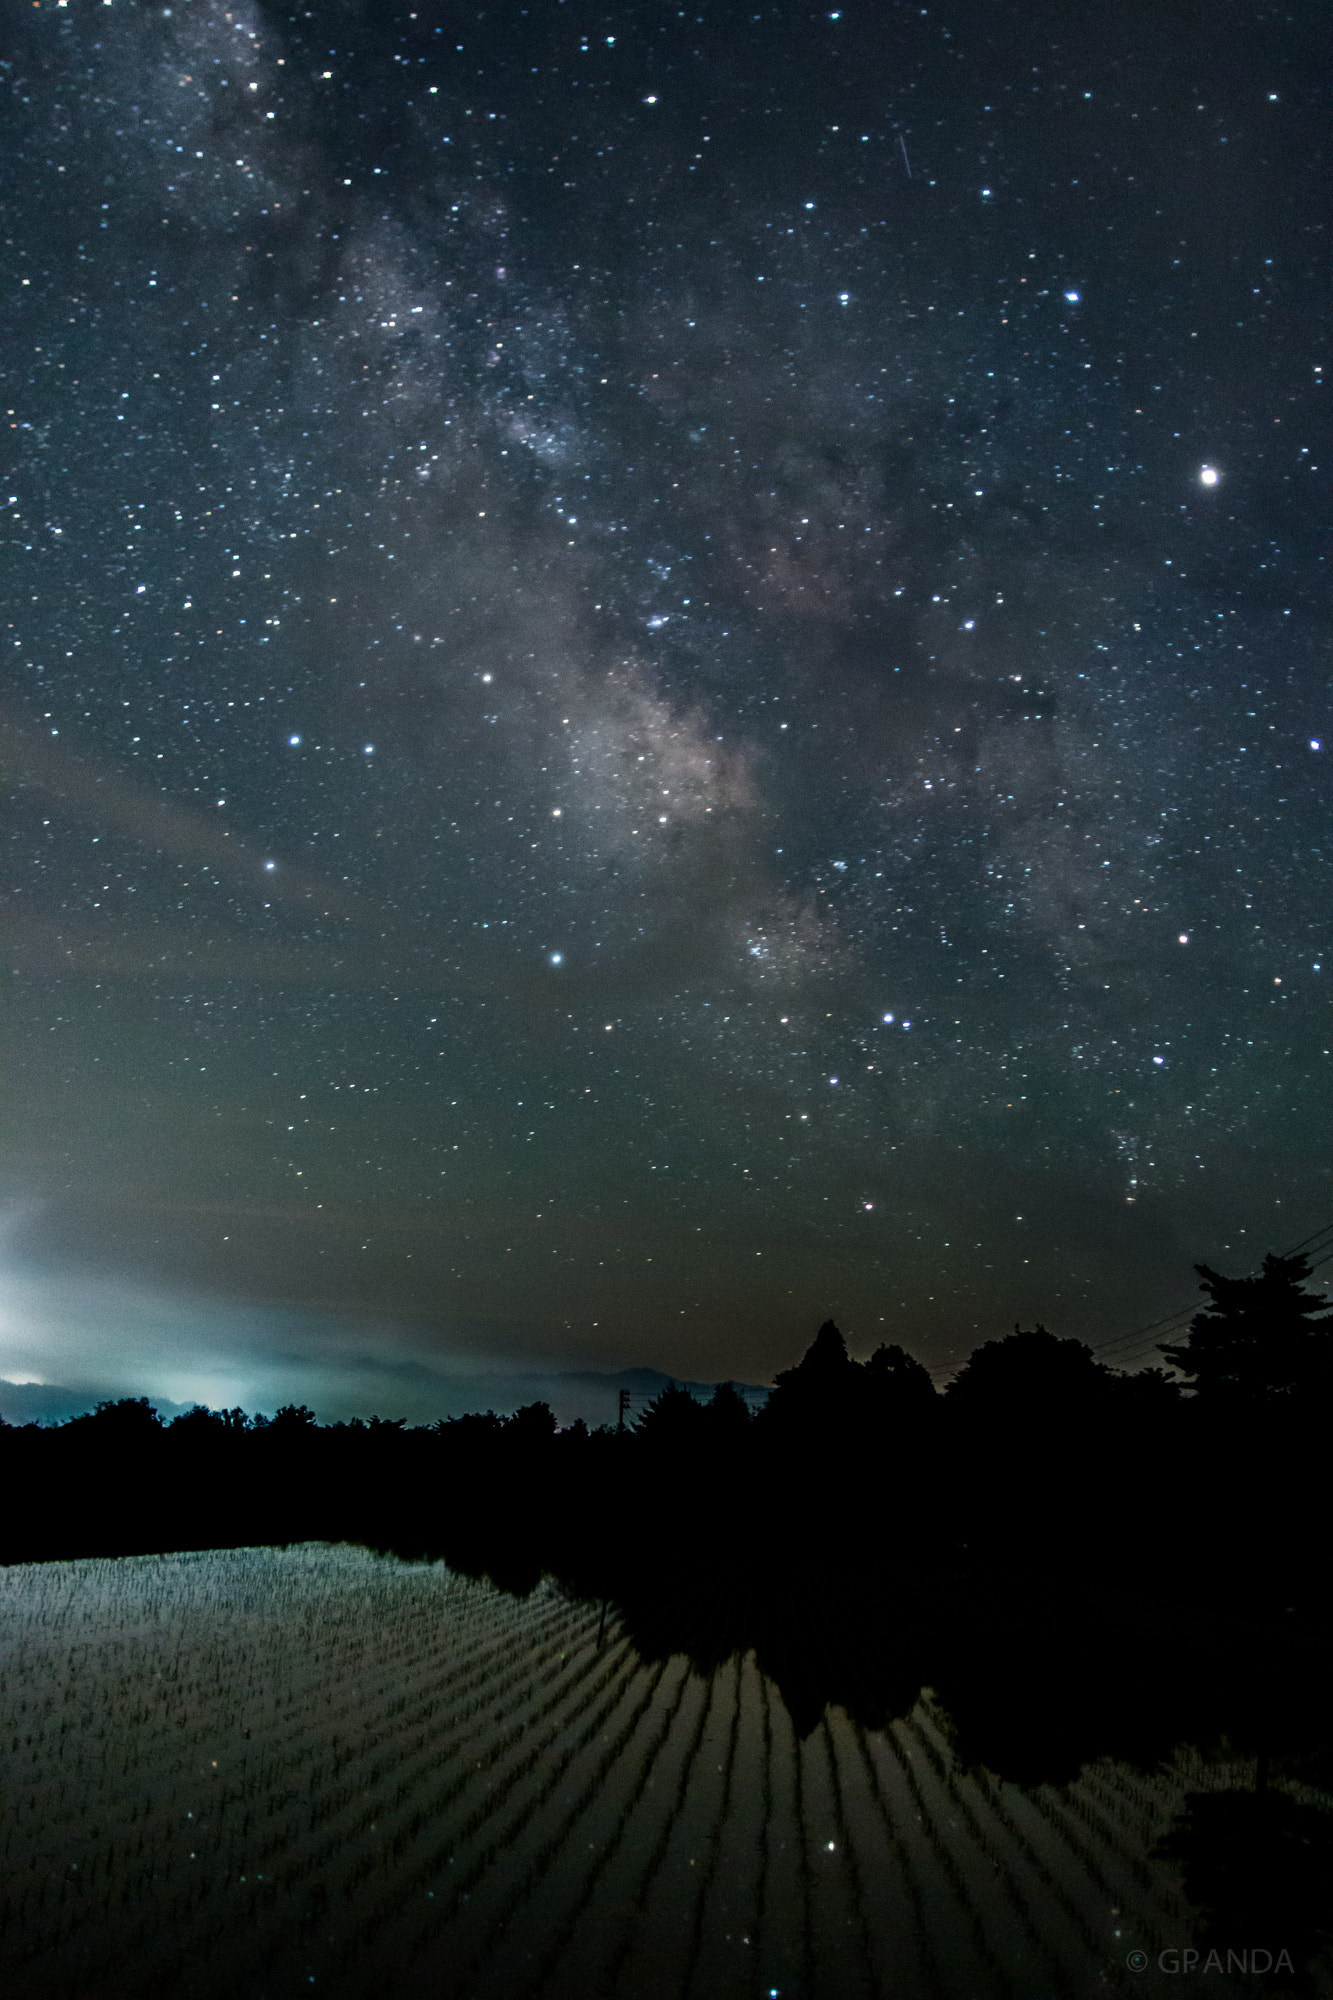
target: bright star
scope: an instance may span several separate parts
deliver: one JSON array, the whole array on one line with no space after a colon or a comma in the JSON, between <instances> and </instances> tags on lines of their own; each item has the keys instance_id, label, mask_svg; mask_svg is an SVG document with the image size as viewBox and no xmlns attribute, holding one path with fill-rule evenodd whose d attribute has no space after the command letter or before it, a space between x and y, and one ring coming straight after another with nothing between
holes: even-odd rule
<instances>
[{"instance_id":1,"label":"bright star","mask_svg":"<svg viewBox=\"0 0 1333 2000\"><path fill-rule=\"evenodd\" d=\"M1199 482L1206 487L1214 487L1219 483L1221 475L1217 468L1210 465L1204 465L1199 472Z\"/></svg>"}]
</instances>

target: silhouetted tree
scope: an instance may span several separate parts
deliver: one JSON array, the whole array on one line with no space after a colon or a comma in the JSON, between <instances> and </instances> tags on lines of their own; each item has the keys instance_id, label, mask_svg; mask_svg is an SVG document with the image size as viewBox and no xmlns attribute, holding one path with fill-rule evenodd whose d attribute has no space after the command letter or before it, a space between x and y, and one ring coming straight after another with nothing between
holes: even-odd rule
<instances>
[{"instance_id":1,"label":"silhouetted tree","mask_svg":"<svg viewBox=\"0 0 1333 2000\"><path fill-rule=\"evenodd\" d=\"M1075 1340L1058 1338L1041 1326L1025 1331L1016 1326L1013 1335L987 1342L975 1350L946 1393L952 1411L976 1417L1042 1423L1069 1417L1089 1407L1106 1391L1111 1379L1110 1371L1097 1361L1088 1346Z\"/></svg>"},{"instance_id":2,"label":"silhouetted tree","mask_svg":"<svg viewBox=\"0 0 1333 2000\"><path fill-rule=\"evenodd\" d=\"M1175 1365L1203 1401L1219 1405L1291 1405L1304 1396L1327 1398L1333 1386L1333 1318L1326 1300L1302 1289L1311 1272L1306 1256L1281 1257L1269 1253L1258 1276L1228 1278L1206 1266L1195 1266L1211 1305L1193 1319L1185 1342L1161 1347L1161 1352Z\"/></svg>"},{"instance_id":3,"label":"silhouetted tree","mask_svg":"<svg viewBox=\"0 0 1333 2000\"><path fill-rule=\"evenodd\" d=\"M447 1439L456 1447L466 1449L482 1449L501 1435L505 1422L491 1409L484 1413L472 1412L456 1418L439 1420L434 1427L434 1433L438 1438Z\"/></svg>"},{"instance_id":4,"label":"silhouetted tree","mask_svg":"<svg viewBox=\"0 0 1333 2000\"><path fill-rule=\"evenodd\" d=\"M136 1438L145 1438L160 1433L163 1428L159 1414L146 1397L100 1401L93 1412L73 1419L63 1428L67 1430L82 1430L109 1444L129 1443Z\"/></svg>"},{"instance_id":5,"label":"silhouetted tree","mask_svg":"<svg viewBox=\"0 0 1333 2000\"><path fill-rule=\"evenodd\" d=\"M546 1403L409 1430L402 1419L320 1425L305 1405L287 1405L271 1420L195 1407L165 1427L146 1398L122 1399L59 1428L0 1429L0 1561L339 1538L424 1555L529 1591L544 1571L591 1600L619 1604L631 1632L658 1655L686 1649L704 1671L752 1647L776 1674L801 1729L812 1728L830 1699L867 1724L901 1712L922 1682L941 1690L970 1756L1038 1778L1072 1774L1081 1760L1135 1737L1156 1755L1182 1734L1176 1722L1159 1744L1146 1706L1130 1715L1141 1624L1170 1607L1182 1689L1217 1740L1259 1715L1265 1755L1278 1756L1291 1711L1323 1717L1326 1634L1323 1463L1315 1440L1286 1422L1246 1423L1247 1449L1236 1451L1238 1425L1200 1412L1161 1370L1124 1377L1102 1366L1087 1347L1037 1328L979 1347L944 1397L905 1349L887 1344L859 1365L830 1320L756 1415L729 1382L705 1405L673 1382L629 1429L558 1428ZM1172 1355L1208 1400L1247 1396L1327 1412L1327 1362L1333 1335L1323 1300L1304 1291L1305 1260L1267 1258L1262 1278L1231 1281L1202 1269L1211 1306ZM1258 1671L1283 1633L1281 1701ZM1237 1604L1253 1625L1250 1667L1230 1625ZM1070 1699L1052 1700L1048 1663L1060 1658ZM1294 1705L1293 1681L1302 1670L1318 1694ZM1188 1521L1188 1560L1171 1528ZM1108 1625L1100 1598L1116 1592Z\"/></svg>"},{"instance_id":6,"label":"silhouetted tree","mask_svg":"<svg viewBox=\"0 0 1333 2000\"><path fill-rule=\"evenodd\" d=\"M686 1451L700 1449L706 1434L706 1409L685 1389L673 1381L650 1402L637 1421L634 1435L651 1449Z\"/></svg>"},{"instance_id":7,"label":"silhouetted tree","mask_svg":"<svg viewBox=\"0 0 1333 2000\"><path fill-rule=\"evenodd\" d=\"M553 1412L545 1402L538 1401L519 1409L507 1421L505 1428L509 1442L520 1446L535 1447L554 1439L557 1427Z\"/></svg>"},{"instance_id":8,"label":"silhouetted tree","mask_svg":"<svg viewBox=\"0 0 1333 2000\"><path fill-rule=\"evenodd\" d=\"M834 1322L828 1320L821 1325L811 1345L799 1363L775 1376L775 1393L790 1387L804 1395L838 1390L846 1386L856 1365L849 1359L844 1338Z\"/></svg>"},{"instance_id":9,"label":"silhouetted tree","mask_svg":"<svg viewBox=\"0 0 1333 2000\"><path fill-rule=\"evenodd\" d=\"M739 1446L749 1428L752 1414L748 1404L732 1382L724 1382L717 1385L706 1412L709 1433L715 1444L724 1451Z\"/></svg>"},{"instance_id":10,"label":"silhouetted tree","mask_svg":"<svg viewBox=\"0 0 1333 2000\"><path fill-rule=\"evenodd\" d=\"M766 1435L781 1434L795 1429L810 1438L819 1433L826 1438L855 1414L864 1370L848 1356L844 1339L834 1322L825 1321L800 1363L779 1373L761 1418Z\"/></svg>"},{"instance_id":11,"label":"silhouetted tree","mask_svg":"<svg viewBox=\"0 0 1333 2000\"><path fill-rule=\"evenodd\" d=\"M222 1434L226 1428L224 1413L215 1411L203 1405L197 1404L175 1417L168 1427L173 1438L177 1442L187 1439L199 1441L210 1440Z\"/></svg>"},{"instance_id":12,"label":"silhouetted tree","mask_svg":"<svg viewBox=\"0 0 1333 2000\"><path fill-rule=\"evenodd\" d=\"M288 1405L280 1407L268 1428L284 1438L316 1426L315 1413L306 1405Z\"/></svg>"},{"instance_id":13,"label":"silhouetted tree","mask_svg":"<svg viewBox=\"0 0 1333 2000\"><path fill-rule=\"evenodd\" d=\"M864 1377L868 1403L876 1417L893 1421L900 1419L928 1419L935 1414L940 1401L929 1373L923 1365L899 1345L881 1344L865 1364Z\"/></svg>"},{"instance_id":14,"label":"silhouetted tree","mask_svg":"<svg viewBox=\"0 0 1333 2000\"><path fill-rule=\"evenodd\" d=\"M251 1428L251 1419L240 1406L219 1410L196 1404L175 1418L168 1427L172 1432L193 1435L242 1432Z\"/></svg>"}]
</instances>

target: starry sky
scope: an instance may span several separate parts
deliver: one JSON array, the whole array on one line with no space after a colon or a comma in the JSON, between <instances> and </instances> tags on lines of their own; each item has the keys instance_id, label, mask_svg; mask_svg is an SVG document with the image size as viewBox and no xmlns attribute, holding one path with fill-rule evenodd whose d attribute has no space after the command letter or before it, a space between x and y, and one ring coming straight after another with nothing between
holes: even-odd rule
<instances>
[{"instance_id":1,"label":"starry sky","mask_svg":"<svg viewBox=\"0 0 1333 2000\"><path fill-rule=\"evenodd\" d=\"M899 1339L941 1374L1019 1318L1151 1360L1135 1329L1191 1299L1197 1258L1241 1270L1329 1221L1329 529L1328 16L1312 5L963 0L928 6L421 5L13 0L4 10L1 746L9 795L0 1374L242 1401L266 1356L314 1403L352 1368L621 1367L766 1381L832 1313L857 1353Z\"/></svg>"}]
</instances>

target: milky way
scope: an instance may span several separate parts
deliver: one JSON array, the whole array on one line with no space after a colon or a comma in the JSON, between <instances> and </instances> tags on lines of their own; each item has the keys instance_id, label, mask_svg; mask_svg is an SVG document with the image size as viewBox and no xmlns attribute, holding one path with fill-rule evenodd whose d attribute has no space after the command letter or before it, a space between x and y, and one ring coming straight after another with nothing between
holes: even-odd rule
<instances>
[{"instance_id":1,"label":"milky way","mask_svg":"<svg viewBox=\"0 0 1333 2000\"><path fill-rule=\"evenodd\" d=\"M971 5L831 10L297 8L45 0L13 17L6 61L3 749L12 791L4 1186L16 1259L179 1295L340 1314L393 1354L619 1365L764 1379L832 1312L857 1349L897 1337L941 1371L1018 1317L1109 1344L1189 1299L1196 1258L1240 1269L1327 1222L1328 574L1326 133L1313 80L1330 57L1328 25L1266 9L1157 8L1148 45L1138 9ZM50 1372L37 1335L7 1327L0 1372Z\"/></svg>"}]
</instances>

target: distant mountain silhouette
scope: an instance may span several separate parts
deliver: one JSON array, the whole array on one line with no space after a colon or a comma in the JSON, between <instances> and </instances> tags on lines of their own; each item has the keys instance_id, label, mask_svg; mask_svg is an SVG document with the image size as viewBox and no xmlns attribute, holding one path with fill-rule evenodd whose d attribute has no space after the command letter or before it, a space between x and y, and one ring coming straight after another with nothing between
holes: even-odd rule
<instances>
[{"instance_id":1,"label":"distant mountain silhouette","mask_svg":"<svg viewBox=\"0 0 1333 2000\"><path fill-rule=\"evenodd\" d=\"M1302 1293L1300 1259L1267 1260L1262 1280L1231 1281L1201 1272L1213 1306L1172 1353L1200 1387L1150 1368L1125 1375L1041 1326L982 1344L943 1394L912 1355L891 1345L858 1363L831 1320L769 1392L678 1382L653 1369L440 1379L464 1410L421 1426L394 1415L322 1423L304 1403L256 1414L195 1408L164 1423L146 1398L118 1398L54 1427L0 1428L0 1562L311 1541L346 1541L428 1557L526 1594L546 1575L615 1611L645 1657L688 1653L703 1671L751 1651L780 1688L802 1736L834 1701L865 1722L906 1711L923 1685L941 1695L965 1758L1026 1778L1061 1778L1094 1754L1164 1755L1174 1740L1229 1741L1265 1772L1296 1756L1325 1786L1333 1750L1326 1719L1333 1627L1327 1584L1326 1473L1333 1316Z\"/></svg>"},{"instance_id":2,"label":"distant mountain silhouette","mask_svg":"<svg viewBox=\"0 0 1333 2000\"><path fill-rule=\"evenodd\" d=\"M424 1389L439 1405L421 1422L493 1411L505 1417L538 1400L549 1405L561 1427L581 1420L591 1428L617 1422L621 1390L630 1392L630 1420L674 1381L698 1401L711 1399L716 1384L681 1380L649 1367L633 1367L618 1371L564 1370L456 1375L411 1362L391 1371L410 1379L412 1405L420 1404ZM41 1383L16 1384L0 1379L0 1418L11 1425L58 1424L92 1412L100 1403L129 1393L124 1387L100 1385L88 1389ZM151 1404L166 1422L193 1406L149 1394ZM754 1384L736 1384L741 1394L756 1409L768 1398L768 1389ZM355 1412L339 1408L334 1415L349 1416ZM387 1399L380 1395L375 1401L381 1409Z\"/></svg>"}]
</instances>

